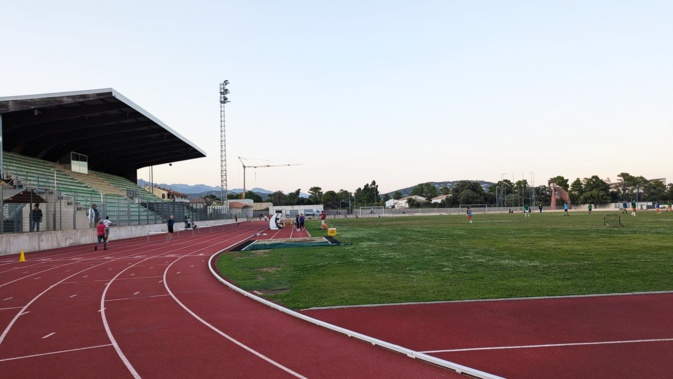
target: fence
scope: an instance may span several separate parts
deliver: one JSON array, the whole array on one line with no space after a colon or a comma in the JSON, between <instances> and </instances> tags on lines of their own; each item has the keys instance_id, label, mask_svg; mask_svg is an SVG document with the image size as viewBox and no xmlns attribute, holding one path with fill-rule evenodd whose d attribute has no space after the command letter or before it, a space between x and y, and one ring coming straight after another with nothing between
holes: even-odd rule
<instances>
[{"instance_id":1,"label":"fence","mask_svg":"<svg viewBox=\"0 0 673 379\"><path fill-rule=\"evenodd\" d=\"M1 200L5 197L0 196L0 202L2 213L0 225L0 233L18 233L30 231L30 216L33 205L37 203L42 213L42 219L39 227L40 231L57 231L90 228L88 212L92 204L96 204L101 219L108 217L115 226L147 225L165 223L172 214L177 222L181 222L188 217L197 224L199 221L231 219L232 215L226 212L223 206L210 206L174 201L146 201L138 198L132 199L119 195L110 195L79 193L70 193L41 188L25 188L40 197L25 203L5 203ZM1 196L4 189L0 188Z\"/></svg>"}]
</instances>

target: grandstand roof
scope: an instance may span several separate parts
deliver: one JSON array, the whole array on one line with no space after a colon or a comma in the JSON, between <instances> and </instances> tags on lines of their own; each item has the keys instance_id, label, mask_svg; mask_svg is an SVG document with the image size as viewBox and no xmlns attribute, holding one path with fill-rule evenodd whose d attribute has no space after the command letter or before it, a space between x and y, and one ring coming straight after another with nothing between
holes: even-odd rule
<instances>
[{"instance_id":1,"label":"grandstand roof","mask_svg":"<svg viewBox=\"0 0 673 379\"><path fill-rule=\"evenodd\" d=\"M138 169L149 166L205 157L205 152L170 128L158 119L112 88L9 97L0 97L0 108L3 149L44 160L66 164L70 162L70 153L74 152L88 156L88 169L119 175L135 181Z\"/></svg>"}]
</instances>

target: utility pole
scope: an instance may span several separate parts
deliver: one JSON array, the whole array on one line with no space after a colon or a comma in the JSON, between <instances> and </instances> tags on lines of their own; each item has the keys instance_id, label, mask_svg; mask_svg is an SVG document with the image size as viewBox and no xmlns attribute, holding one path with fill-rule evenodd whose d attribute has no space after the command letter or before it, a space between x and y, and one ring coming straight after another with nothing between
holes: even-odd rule
<instances>
[{"instance_id":1,"label":"utility pole","mask_svg":"<svg viewBox=\"0 0 673 379\"><path fill-rule=\"evenodd\" d=\"M220 151L221 165L220 169L221 191L221 198L225 213L229 212L228 202L227 198L228 194L227 183L227 170L226 147L225 112L225 104L229 102L228 98L229 90L225 87L229 84L229 80L224 80L220 85Z\"/></svg>"}]
</instances>

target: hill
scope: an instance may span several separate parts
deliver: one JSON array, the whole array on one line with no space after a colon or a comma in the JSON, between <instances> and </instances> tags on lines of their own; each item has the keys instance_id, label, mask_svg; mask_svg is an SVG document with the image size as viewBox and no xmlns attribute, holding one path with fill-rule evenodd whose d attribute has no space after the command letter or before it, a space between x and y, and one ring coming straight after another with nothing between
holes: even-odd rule
<instances>
[{"instance_id":1,"label":"hill","mask_svg":"<svg viewBox=\"0 0 673 379\"><path fill-rule=\"evenodd\" d=\"M451 189L455 184L459 182L458 180L454 181L450 181L430 182L429 183L435 186L439 190L444 187ZM389 195L391 198L395 192L399 191L404 196L409 196L414 188L419 184L413 186L404 188L386 193L381 195ZM480 180L473 180L479 183L485 191L493 185L496 184L491 182Z\"/></svg>"}]
</instances>

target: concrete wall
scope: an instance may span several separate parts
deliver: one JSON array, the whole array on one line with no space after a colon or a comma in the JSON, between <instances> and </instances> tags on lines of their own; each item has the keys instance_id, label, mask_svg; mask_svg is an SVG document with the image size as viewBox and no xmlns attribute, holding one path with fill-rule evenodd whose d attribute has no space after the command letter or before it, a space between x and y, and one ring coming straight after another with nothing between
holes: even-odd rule
<instances>
[{"instance_id":1,"label":"concrete wall","mask_svg":"<svg viewBox=\"0 0 673 379\"><path fill-rule=\"evenodd\" d=\"M0 256L14 254L19 254L22 250L26 254L37 251L56 248L86 244L95 244L97 237L96 229L78 229L74 230L35 232L0 234ZM153 224L151 225L123 226L116 227L113 225L110 231L110 241L130 238L147 236L151 232L166 232L166 224ZM233 220L214 220L210 221L202 221L198 222L199 228L233 223ZM176 232L184 229L184 225L180 222L176 222L175 227ZM239 222L244 221L239 218Z\"/></svg>"}]
</instances>

